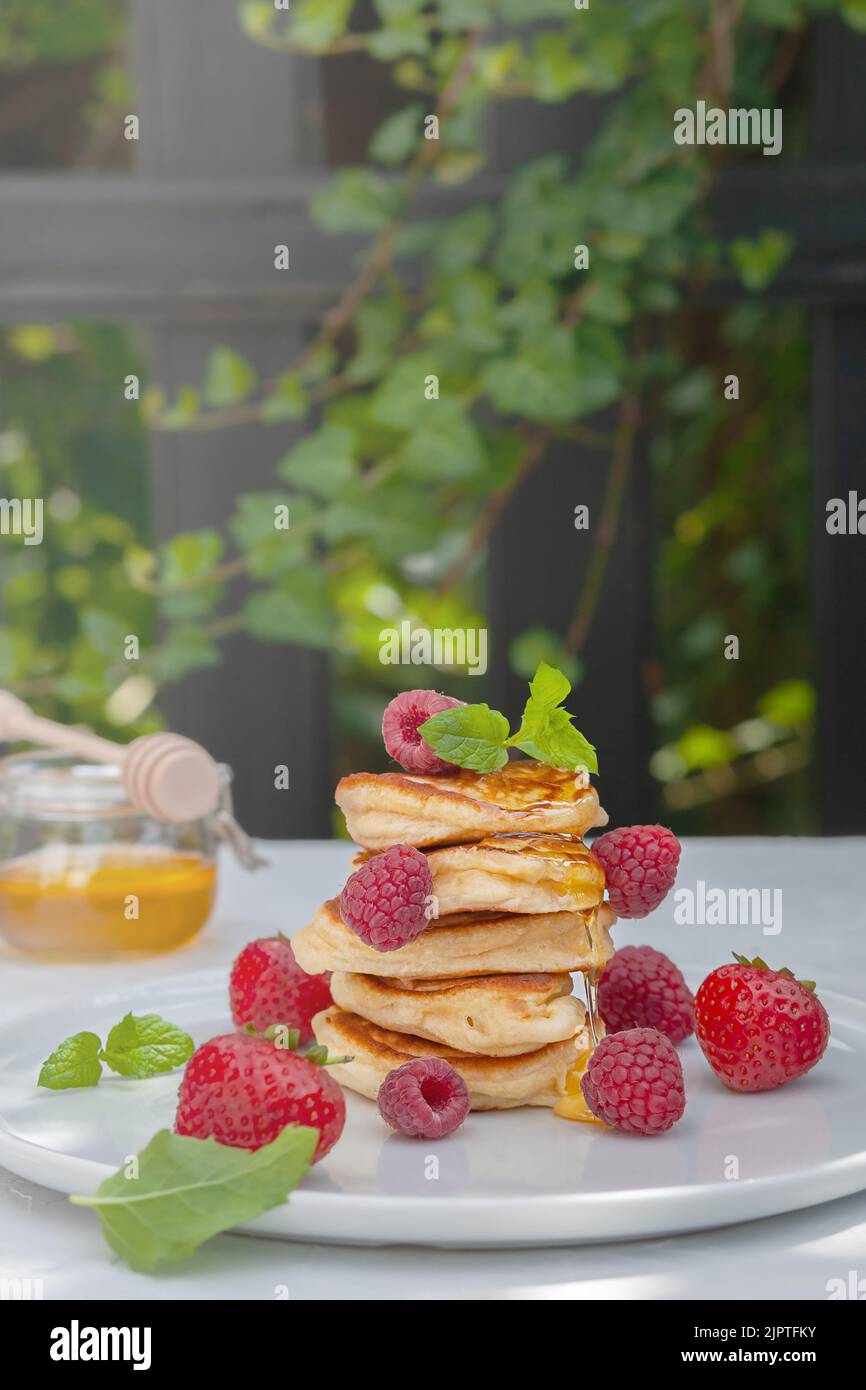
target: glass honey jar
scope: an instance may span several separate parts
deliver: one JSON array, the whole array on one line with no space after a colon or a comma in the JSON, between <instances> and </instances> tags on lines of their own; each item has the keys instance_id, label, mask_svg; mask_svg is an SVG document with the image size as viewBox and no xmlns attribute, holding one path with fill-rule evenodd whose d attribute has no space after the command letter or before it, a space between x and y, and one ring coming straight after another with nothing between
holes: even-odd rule
<instances>
[{"instance_id":1,"label":"glass honey jar","mask_svg":"<svg viewBox=\"0 0 866 1390\"><path fill-rule=\"evenodd\" d=\"M104 959L169 951L194 938L209 918L216 893L218 840L225 837L223 818L233 825L227 806L230 770L220 767L226 801L209 818L185 824L155 820L128 801L118 766L86 762L55 752L26 752L0 759L0 933L13 947L29 955L58 960Z\"/></svg>"}]
</instances>

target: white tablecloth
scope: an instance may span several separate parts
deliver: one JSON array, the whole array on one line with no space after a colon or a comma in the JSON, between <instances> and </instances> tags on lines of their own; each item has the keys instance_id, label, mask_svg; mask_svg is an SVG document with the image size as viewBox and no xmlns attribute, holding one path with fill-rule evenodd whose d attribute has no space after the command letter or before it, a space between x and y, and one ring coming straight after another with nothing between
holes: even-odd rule
<instances>
[{"instance_id":1,"label":"white tablecloth","mask_svg":"<svg viewBox=\"0 0 866 1390\"><path fill-rule=\"evenodd\" d=\"M137 1275L111 1257L92 1213L71 1207L62 1196L0 1169L0 1278L41 1279L45 1299L272 1299L287 1288L291 1298L435 1299L452 1297L655 1299L826 1299L829 1280L866 1278L866 1193L789 1215L683 1237L586 1247L480 1251L321 1246L228 1235L217 1238L181 1267L155 1277ZM685 845L679 883L688 886L781 888L784 920L779 936L765 936L759 927L675 926L671 898L647 923L616 927L617 945L644 940L669 953L682 967L707 972L737 950L788 965L823 987L866 998L866 919L863 908L864 840L727 839L690 841ZM39 965L0 950L0 1014L4 1019L123 983L225 964L251 937L296 930L345 880L351 850L346 844L299 843L266 845L270 867L246 876L226 857L216 915L198 941L179 953L121 964L77 966Z\"/></svg>"}]
</instances>

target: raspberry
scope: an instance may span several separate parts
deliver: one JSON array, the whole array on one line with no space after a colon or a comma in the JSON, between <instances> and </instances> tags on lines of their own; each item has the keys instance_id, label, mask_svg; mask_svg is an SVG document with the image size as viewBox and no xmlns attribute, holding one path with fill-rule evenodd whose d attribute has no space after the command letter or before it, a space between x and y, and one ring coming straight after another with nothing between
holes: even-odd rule
<instances>
[{"instance_id":1,"label":"raspberry","mask_svg":"<svg viewBox=\"0 0 866 1390\"><path fill-rule=\"evenodd\" d=\"M430 690L414 690L398 694L386 707L382 723L382 735L388 754L408 772L423 774L439 773L451 770L452 766L436 755L424 742L418 731L419 727L435 714L464 703L456 699Z\"/></svg>"},{"instance_id":2,"label":"raspberry","mask_svg":"<svg viewBox=\"0 0 866 1390\"><path fill-rule=\"evenodd\" d=\"M229 995L233 1022L239 1030L250 1024L256 1033L263 1033L271 1026L281 1024L299 1031L301 1042L310 1042L313 1037L311 1020L315 1014L332 1004L328 974L309 975L298 965L289 941L278 936L254 940L245 947L234 962L230 976Z\"/></svg>"},{"instance_id":3,"label":"raspberry","mask_svg":"<svg viewBox=\"0 0 866 1390\"><path fill-rule=\"evenodd\" d=\"M676 1045L693 1032L693 998L678 967L664 954L647 945L625 947L617 951L603 973L598 989L598 1006L609 1034L635 1028L656 1028Z\"/></svg>"},{"instance_id":4,"label":"raspberry","mask_svg":"<svg viewBox=\"0 0 866 1390\"><path fill-rule=\"evenodd\" d=\"M469 1093L464 1080L448 1062L435 1056L415 1059L390 1072L380 1086L378 1094L378 1108L386 1123L401 1134L414 1138L439 1139L451 1134L463 1123L470 1109Z\"/></svg>"},{"instance_id":5,"label":"raspberry","mask_svg":"<svg viewBox=\"0 0 866 1390\"><path fill-rule=\"evenodd\" d=\"M591 1111L608 1125L632 1133L650 1135L664 1132L680 1119L685 1109L684 1079L680 1060L671 1042L660 1032L651 1028L638 1028L606 1036L594 1051L581 1081L582 1092Z\"/></svg>"},{"instance_id":6,"label":"raspberry","mask_svg":"<svg viewBox=\"0 0 866 1390\"><path fill-rule=\"evenodd\" d=\"M369 860L351 875L342 892L340 900L341 915L346 926L375 950L382 952L396 950L414 940L427 925L432 894L432 875L425 856L413 846L398 844Z\"/></svg>"},{"instance_id":7,"label":"raspberry","mask_svg":"<svg viewBox=\"0 0 866 1390\"><path fill-rule=\"evenodd\" d=\"M735 1091L758 1092L773 1089L810 1071L824 1055L831 1032L827 1013L814 991L814 984L799 982L788 969L772 970L759 958L751 962L737 955L737 964L722 966L711 973L699 987L695 1000L695 1029L699 1045L714 1072L726 1086Z\"/></svg>"},{"instance_id":8,"label":"raspberry","mask_svg":"<svg viewBox=\"0 0 866 1390\"><path fill-rule=\"evenodd\" d=\"M318 1162L340 1138L345 1122L345 1102L340 1085L326 1069L288 1049L276 1047L270 1040L236 1033L215 1037L197 1049L187 1063L179 1086L176 1133L202 1139L212 1136L226 1146L256 1150L274 1140L288 1124L312 1126L321 1132L312 1162Z\"/></svg>"},{"instance_id":9,"label":"raspberry","mask_svg":"<svg viewBox=\"0 0 866 1390\"><path fill-rule=\"evenodd\" d=\"M680 856L680 844L671 831L660 825L644 826L620 827L603 835L592 843L592 851L601 862L606 874L609 905L618 916L625 918L642 918L658 906L673 886Z\"/></svg>"}]
</instances>

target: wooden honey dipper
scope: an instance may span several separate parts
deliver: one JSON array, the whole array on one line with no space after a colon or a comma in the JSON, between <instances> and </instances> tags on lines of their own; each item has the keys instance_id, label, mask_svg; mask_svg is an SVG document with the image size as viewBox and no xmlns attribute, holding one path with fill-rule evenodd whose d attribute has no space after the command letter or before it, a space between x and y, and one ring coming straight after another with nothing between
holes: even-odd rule
<instances>
[{"instance_id":1,"label":"wooden honey dipper","mask_svg":"<svg viewBox=\"0 0 866 1390\"><path fill-rule=\"evenodd\" d=\"M221 780L218 765L204 748L190 738L170 733L143 734L125 747L87 731L68 727L34 714L24 702L9 691L0 691L0 741L27 741L85 757L96 762L116 765L120 768L123 784L132 803L154 818L162 821L181 822L201 819L214 812L220 802Z\"/></svg>"}]
</instances>

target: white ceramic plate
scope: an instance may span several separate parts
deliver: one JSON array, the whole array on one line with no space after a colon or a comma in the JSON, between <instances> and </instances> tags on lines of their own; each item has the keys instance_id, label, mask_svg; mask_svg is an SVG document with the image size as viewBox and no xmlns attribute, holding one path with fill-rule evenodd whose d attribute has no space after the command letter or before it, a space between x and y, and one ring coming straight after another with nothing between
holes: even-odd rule
<instances>
[{"instance_id":1,"label":"white ceramic plate","mask_svg":"<svg viewBox=\"0 0 866 1390\"><path fill-rule=\"evenodd\" d=\"M417 1243L458 1246L569 1243L653 1236L734 1223L814 1205L866 1188L866 1005L844 996L823 994L833 1030L828 1053L813 1074L775 1092L754 1096L731 1095L712 1075L693 1039L681 1048L688 1102L684 1119L667 1135L647 1140L558 1119L547 1108L471 1115L459 1132L438 1144L390 1135L371 1102L349 1095L346 1132L330 1156L314 1169L287 1205L266 1214L244 1229L277 1237L353 1243ZM229 1028L224 970L173 978L73 1002L13 1022L0 1030L0 1166L62 1192L89 1193L160 1128L172 1125L178 1075L140 1082L109 1078L93 1089L55 1093L36 1089L40 1063L62 1038L83 1029L104 1033L126 1011L159 1013L186 1028L198 1043Z\"/></svg>"}]
</instances>

